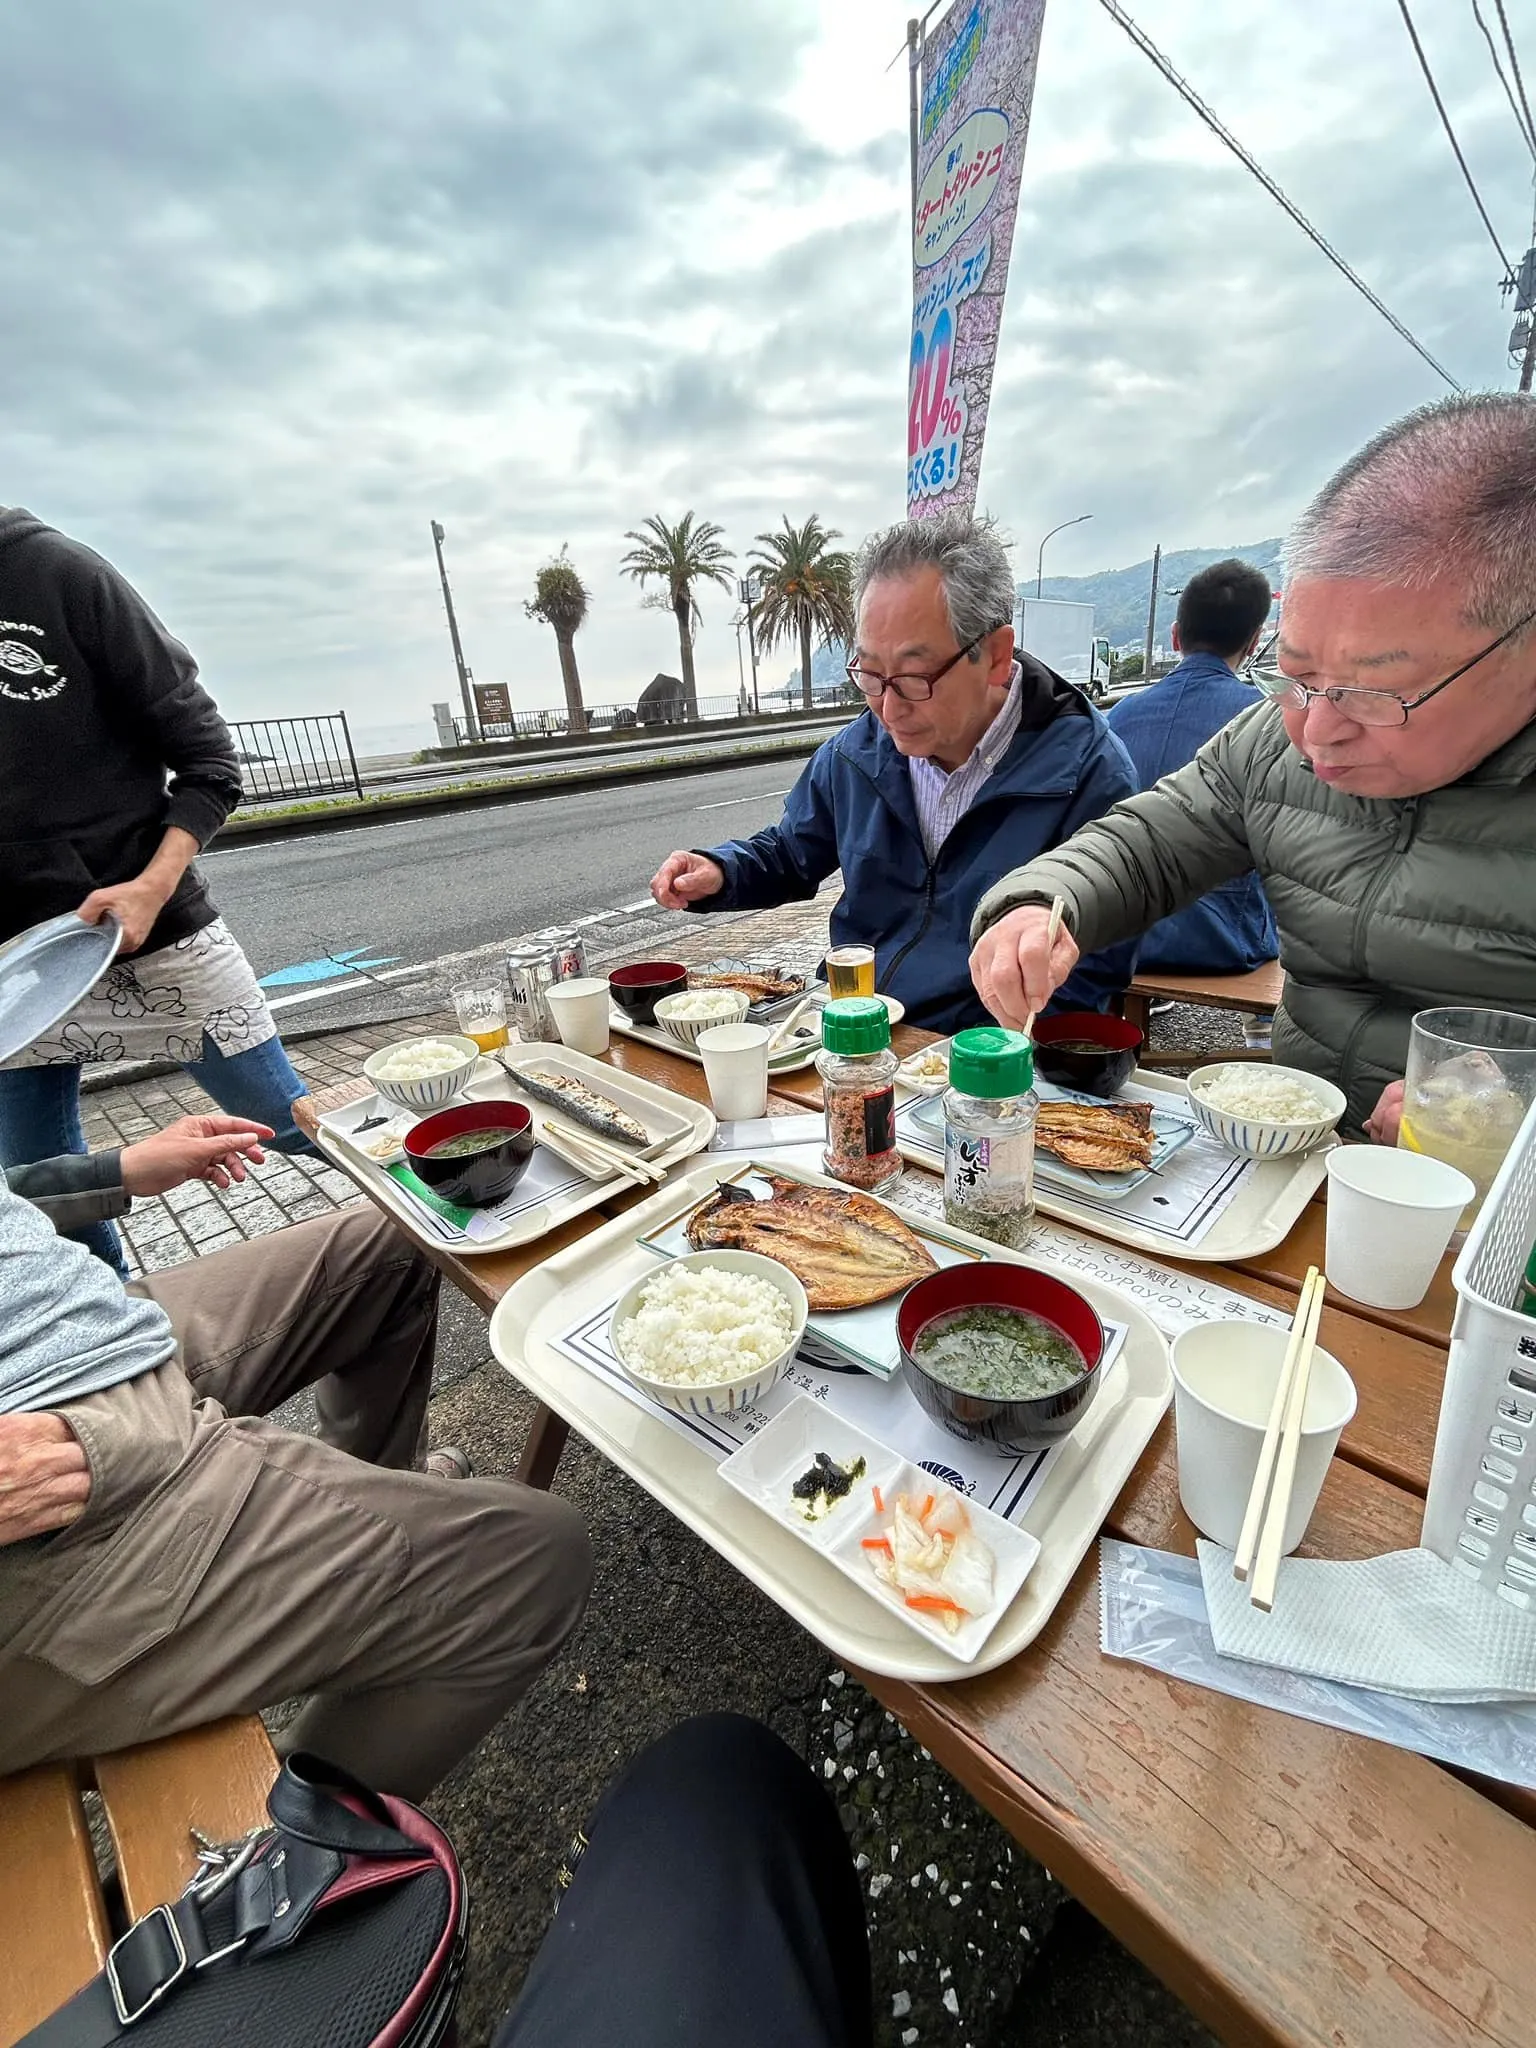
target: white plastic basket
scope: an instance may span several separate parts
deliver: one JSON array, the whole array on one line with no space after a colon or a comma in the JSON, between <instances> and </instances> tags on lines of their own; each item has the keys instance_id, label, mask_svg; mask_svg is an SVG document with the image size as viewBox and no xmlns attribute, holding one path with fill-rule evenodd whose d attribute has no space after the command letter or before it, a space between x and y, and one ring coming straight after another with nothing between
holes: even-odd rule
<instances>
[{"instance_id":1,"label":"white plastic basket","mask_svg":"<svg viewBox=\"0 0 1536 2048\"><path fill-rule=\"evenodd\" d=\"M1423 1544L1519 1608L1536 1612L1536 1320L1513 1307L1536 1234L1536 1109L1533 1104L1452 1270L1458 1298L1423 1525Z\"/></svg>"}]
</instances>

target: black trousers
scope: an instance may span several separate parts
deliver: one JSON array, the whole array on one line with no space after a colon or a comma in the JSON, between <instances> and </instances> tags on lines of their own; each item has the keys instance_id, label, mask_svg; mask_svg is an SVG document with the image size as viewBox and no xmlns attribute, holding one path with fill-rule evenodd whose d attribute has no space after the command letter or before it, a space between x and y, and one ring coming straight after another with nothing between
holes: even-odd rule
<instances>
[{"instance_id":1,"label":"black trousers","mask_svg":"<svg viewBox=\"0 0 1536 2048\"><path fill-rule=\"evenodd\" d=\"M861 1892L833 1805L801 1761L765 1727L734 1715L689 1720L648 1749L605 1794L587 1831L589 1843L495 2048L802 2048L871 2048L870 1964Z\"/></svg>"}]
</instances>

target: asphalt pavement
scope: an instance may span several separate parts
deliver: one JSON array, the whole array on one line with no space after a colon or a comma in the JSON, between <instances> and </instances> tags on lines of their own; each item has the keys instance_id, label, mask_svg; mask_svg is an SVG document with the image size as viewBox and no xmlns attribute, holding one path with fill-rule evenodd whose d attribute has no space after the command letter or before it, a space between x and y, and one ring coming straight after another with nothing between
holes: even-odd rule
<instances>
[{"instance_id":1,"label":"asphalt pavement","mask_svg":"<svg viewBox=\"0 0 1536 2048\"><path fill-rule=\"evenodd\" d=\"M314 833L296 832L276 841L214 849L203 861L216 901L274 999L281 1000L345 971L340 961L383 972L503 942L509 934L567 922L644 899L655 868L673 847L711 844L754 831L776 819L801 763L791 759L627 784L598 793L570 794Z\"/></svg>"}]
</instances>

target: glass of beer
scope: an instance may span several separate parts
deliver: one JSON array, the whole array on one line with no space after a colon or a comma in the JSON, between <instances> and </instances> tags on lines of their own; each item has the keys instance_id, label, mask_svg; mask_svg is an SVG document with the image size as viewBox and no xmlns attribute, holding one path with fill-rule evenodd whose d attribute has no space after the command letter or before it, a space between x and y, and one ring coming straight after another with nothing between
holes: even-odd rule
<instances>
[{"instance_id":1,"label":"glass of beer","mask_svg":"<svg viewBox=\"0 0 1536 2048\"><path fill-rule=\"evenodd\" d=\"M452 994L460 1032L473 1040L484 1054L508 1044L505 989L495 984L478 984L455 987Z\"/></svg>"},{"instance_id":2,"label":"glass of beer","mask_svg":"<svg viewBox=\"0 0 1536 2048\"><path fill-rule=\"evenodd\" d=\"M875 993L875 956L873 948L862 945L848 945L829 950L825 958L830 999L836 1000L854 997L873 997Z\"/></svg>"},{"instance_id":3,"label":"glass of beer","mask_svg":"<svg viewBox=\"0 0 1536 2048\"><path fill-rule=\"evenodd\" d=\"M1536 1019L1515 1013L1465 1008L1446 1008L1419 1012L1413 1019L1398 1145L1434 1157L1460 1169L1474 1182L1477 1194L1462 1215L1458 1231L1465 1233L1477 1214L1536 1094Z\"/></svg>"}]
</instances>

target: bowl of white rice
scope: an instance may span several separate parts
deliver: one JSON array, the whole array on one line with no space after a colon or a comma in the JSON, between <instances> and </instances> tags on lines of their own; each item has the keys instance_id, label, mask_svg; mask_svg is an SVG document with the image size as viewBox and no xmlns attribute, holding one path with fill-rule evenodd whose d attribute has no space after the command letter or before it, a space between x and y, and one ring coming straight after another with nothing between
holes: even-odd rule
<instances>
[{"instance_id":1,"label":"bowl of white rice","mask_svg":"<svg viewBox=\"0 0 1536 2048\"><path fill-rule=\"evenodd\" d=\"M1204 1130L1236 1154L1255 1159L1274 1159L1303 1152L1317 1145L1335 1129L1347 1106L1345 1094L1331 1083L1302 1070L1253 1062L1224 1062L1194 1069L1188 1076L1189 1104Z\"/></svg>"},{"instance_id":2,"label":"bowl of white rice","mask_svg":"<svg viewBox=\"0 0 1536 2048\"><path fill-rule=\"evenodd\" d=\"M786 1371L803 1335L809 1309L804 1289L794 1274L777 1261L752 1252L723 1250L689 1253L669 1261L638 1279L615 1304L611 1324L612 1346L628 1376L659 1405L700 1416L729 1415L759 1399Z\"/></svg>"},{"instance_id":3,"label":"bowl of white rice","mask_svg":"<svg viewBox=\"0 0 1536 2048\"><path fill-rule=\"evenodd\" d=\"M473 1040L463 1036L449 1034L392 1043L376 1051L364 1062L363 1072L380 1094L400 1107L425 1112L446 1106L464 1089L481 1054Z\"/></svg>"},{"instance_id":4,"label":"bowl of white rice","mask_svg":"<svg viewBox=\"0 0 1536 2048\"><path fill-rule=\"evenodd\" d=\"M747 1016L751 1001L745 991L723 988L687 989L663 998L655 1006L656 1022L678 1043L692 1050L700 1033L715 1026L742 1022Z\"/></svg>"}]
</instances>

